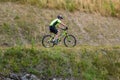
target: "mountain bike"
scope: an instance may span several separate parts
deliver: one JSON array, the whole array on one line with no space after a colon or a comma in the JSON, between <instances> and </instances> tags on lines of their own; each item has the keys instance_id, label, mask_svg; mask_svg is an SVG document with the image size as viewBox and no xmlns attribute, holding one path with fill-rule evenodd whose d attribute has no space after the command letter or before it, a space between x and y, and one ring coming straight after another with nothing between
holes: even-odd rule
<instances>
[{"instance_id":1,"label":"mountain bike","mask_svg":"<svg viewBox=\"0 0 120 80\"><path fill-rule=\"evenodd\" d=\"M64 44L66 47L72 47L76 46L76 38L72 35L68 34L67 30L68 32L68 29L62 29L62 31L58 39L58 43L56 44L53 43L53 38L54 40L55 35L47 35L43 36L42 41L42 45L47 48L52 47L58 44L62 41L62 37L63 38Z\"/></svg>"}]
</instances>

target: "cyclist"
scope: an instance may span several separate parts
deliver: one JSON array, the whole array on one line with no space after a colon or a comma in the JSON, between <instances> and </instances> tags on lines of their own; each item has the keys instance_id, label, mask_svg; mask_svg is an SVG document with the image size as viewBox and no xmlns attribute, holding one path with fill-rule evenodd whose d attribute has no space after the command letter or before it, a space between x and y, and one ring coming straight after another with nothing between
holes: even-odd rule
<instances>
[{"instance_id":1,"label":"cyclist","mask_svg":"<svg viewBox=\"0 0 120 80\"><path fill-rule=\"evenodd\" d=\"M51 22L49 27L50 31L51 32L55 34L55 36L53 40L53 43L56 44L58 43L59 31L57 28L58 24L63 25L59 27L63 28L64 25L65 29L69 29L66 27L66 23L65 25L61 20L63 19L62 15L58 15L57 18L58 19L55 19Z\"/></svg>"}]
</instances>

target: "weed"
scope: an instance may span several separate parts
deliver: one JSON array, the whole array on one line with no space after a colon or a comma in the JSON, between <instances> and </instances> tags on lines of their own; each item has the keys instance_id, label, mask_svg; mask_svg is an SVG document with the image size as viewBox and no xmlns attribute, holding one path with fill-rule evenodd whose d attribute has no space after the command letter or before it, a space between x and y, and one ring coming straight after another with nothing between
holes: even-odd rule
<instances>
[{"instance_id":1,"label":"weed","mask_svg":"<svg viewBox=\"0 0 120 80\"><path fill-rule=\"evenodd\" d=\"M34 47L34 49L30 48L18 47L12 47L14 48L7 49L3 51L4 50L0 50L0 55L2 55L2 57L0 57L0 72L3 72L8 74L11 72L16 72L18 73L24 71L30 73L47 77L61 77L65 78L70 77L80 78L80 77L86 80L106 80L110 77L107 76L111 76L113 77L117 80L119 75L119 54L120 50L119 49L115 49L111 47L106 47L102 48L98 47L99 48L89 47L83 47L80 49L73 50L73 48L70 52L69 49L63 49L59 47L58 48L50 49L44 49L42 48L38 50ZM102 53L106 53L107 54L102 54Z\"/></svg>"}]
</instances>

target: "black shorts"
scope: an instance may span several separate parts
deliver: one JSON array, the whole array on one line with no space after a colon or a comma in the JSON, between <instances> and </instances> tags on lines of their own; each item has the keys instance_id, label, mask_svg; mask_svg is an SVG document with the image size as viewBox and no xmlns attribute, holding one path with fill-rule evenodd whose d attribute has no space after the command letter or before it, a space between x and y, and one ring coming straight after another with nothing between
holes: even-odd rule
<instances>
[{"instance_id":1,"label":"black shorts","mask_svg":"<svg viewBox=\"0 0 120 80\"><path fill-rule=\"evenodd\" d=\"M55 34L59 33L57 32L59 31L55 28L57 27L51 26L49 26L50 32L51 32Z\"/></svg>"}]
</instances>

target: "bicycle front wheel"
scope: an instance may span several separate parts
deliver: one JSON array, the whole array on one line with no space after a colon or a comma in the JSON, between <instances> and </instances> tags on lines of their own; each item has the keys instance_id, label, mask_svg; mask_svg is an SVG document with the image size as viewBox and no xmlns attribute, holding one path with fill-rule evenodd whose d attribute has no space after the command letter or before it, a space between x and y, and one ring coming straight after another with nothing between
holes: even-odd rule
<instances>
[{"instance_id":1,"label":"bicycle front wheel","mask_svg":"<svg viewBox=\"0 0 120 80\"><path fill-rule=\"evenodd\" d=\"M52 42L53 37L50 35L45 35L42 40L42 45L47 48L55 46L54 45Z\"/></svg>"},{"instance_id":2,"label":"bicycle front wheel","mask_svg":"<svg viewBox=\"0 0 120 80\"><path fill-rule=\"evenodd\" d=\"M76 46L76 38L72 35L67 35L64 39L64 45L67 47L72 47Z\"/></svg>"}]
</instances>

